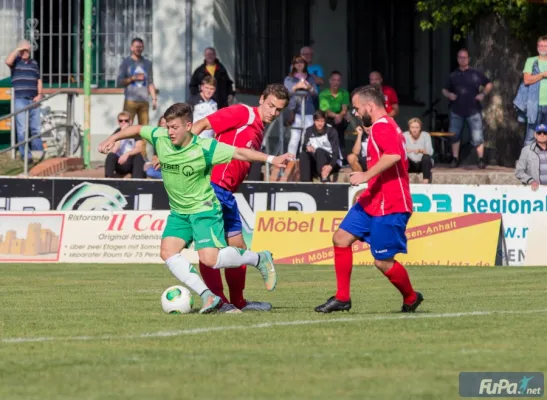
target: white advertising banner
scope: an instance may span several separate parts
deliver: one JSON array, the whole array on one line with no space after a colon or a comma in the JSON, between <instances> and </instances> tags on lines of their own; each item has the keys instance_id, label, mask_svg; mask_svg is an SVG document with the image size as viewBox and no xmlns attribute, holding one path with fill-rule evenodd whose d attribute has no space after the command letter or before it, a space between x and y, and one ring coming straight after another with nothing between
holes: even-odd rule
<instances>
[{"instance_id":1,"label":"white advertising banner","mask_svg":"<svg viewBox=\"0 0 547 400\"><path fill-rule=\"evenodd\" d=\"M162 263L160 256L160 242L169 211L121 211L117 212L105 211L71 212L40 212L4 213L0 214L0 262L56 262L81 263ZM197 253L192 250L184 250L183 254L193 263L198 263Z\"/></svg>"},{"instance_id":2,"label":"white advertising banner","mask_svg":"<svg viewBox=\"0 0 547 400\"><path fill-rule=\"evenodd\" d=\"M419 212L454 212L477 213L502 213L502 219L507 252L507 264L513 266L526 265L526 254L528 232L532 213L547 213L547 188L542 186L535 193L529 186L497 185L436 185L411 185L411 189L414 211ZM349 206L352 206L360 191L364 189L366 185L358 187L351 187L349 191Z\"/></svg>"}]
</instances>

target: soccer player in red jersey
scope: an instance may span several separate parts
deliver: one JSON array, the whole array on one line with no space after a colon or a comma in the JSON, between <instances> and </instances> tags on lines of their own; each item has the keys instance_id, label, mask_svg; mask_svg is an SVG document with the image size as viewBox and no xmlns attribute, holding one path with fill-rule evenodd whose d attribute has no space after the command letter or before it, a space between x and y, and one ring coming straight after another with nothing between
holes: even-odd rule
<instances>
[{"instance_id":1,"label":"soccer player in red jersey","mask_svg":"<svg viewBox=\"0 0 547 400\"><path fill-rule=\"evenodd\" d=\"M326 313L337 311L347 311L351 310L350 282L353 263L352 244L358 240L368 243L376 266L402 294L403 300L402 312L414 312L423 300L423 296L414 290L406 270L394 257L399 253L407 253L406 227L412 211L412 201L410 193L404 137L401 130L393 119L387 115L382 90L379 85L369 85L356 89L352 94L352 104L366 127L372 125L367 148L367 172L354 172L349 179L352 186L368 182L368 187L350 210L333 236L335 269L337 284L337 293L325 303L316 307L314 311Z\"/></svg>"},{"instance_id":2,"label":"soccer player in red jersey","mask_svg":"<svg viewBox=\"0 0 547 400\"><path fill-rule=\"evenodd\" d=\"M279 115L289 102L289 93L283 84L272 84L267 86L261 96L258 107L251 107L241 104L237 104L222 109L193 124L192 133L199 135L203 130L212 129L215 133L215 140L237 147L250 148L260 150L263 140L264 124L269 124ZM228 245L240 248L246 248L242 233L242 225L236 200L233 194L246 177L250 169L251 163L234 160L230 163L214 166L211 175L211 183L222 206L224 219L225 231ZM203 280L213 293L222 298L224 304L220 310L221 312L258 311L269 311L272 307L270 303L264 302L253 302L245 300L243 293L245 287L246 265L239 268L226 269L225 275L230 295L230 302L224 294L221 275L219 270L207 267L200 263L200 270Z\"/></svg>"}]
</instances>

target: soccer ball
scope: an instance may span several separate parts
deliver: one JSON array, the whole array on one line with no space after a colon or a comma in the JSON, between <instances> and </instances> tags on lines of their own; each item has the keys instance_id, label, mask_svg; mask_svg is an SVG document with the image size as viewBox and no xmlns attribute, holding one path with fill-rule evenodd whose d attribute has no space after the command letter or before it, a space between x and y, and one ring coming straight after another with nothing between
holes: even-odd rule
<instances>
[{"instance_id":1,"label":"soccer ball","mask_svg":"<svg viewBox=\"0 0 547 400\"><path fill-rule=\"evenodd\" d=\"M194 302L193 296L189 290L182 286L178 285L176 286L172 286L166 289L163 293L161 297L161 301L162 307L164 312L171 314L186 314L190 312L193 306Z\"/></svg>"}]
</instances>

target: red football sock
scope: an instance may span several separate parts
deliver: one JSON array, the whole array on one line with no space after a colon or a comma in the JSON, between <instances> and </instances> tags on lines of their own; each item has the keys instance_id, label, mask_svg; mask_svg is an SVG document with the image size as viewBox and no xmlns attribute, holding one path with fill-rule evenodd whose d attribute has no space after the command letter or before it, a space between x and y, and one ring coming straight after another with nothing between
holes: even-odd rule
<instances>
[{"instance_id":1,"label":"red football sock","mask_svg":"<svg viewBox=\"0 0 547 400\"><path fill-rule=\"evenodd\" d=\"M405 268L400 263L395 260L393 266L384 274L394 286L399 290L403 297L405 304L411 304L416 300L417 296L414 290L410 281L409 276Z\"/></svg>"},{"instance_id":2,"label":"red football sock","mask_svg":"<svg viewBox=\"0 0 547 400\"><path fill-rule=\"evenodd\" d=\"M199 265L200 271L202 278L206 285L213 293L221 298L224 303L229 303L223 292L223 286L221 274L219 270L206 266L200 262Z\"/></svg>"},{"instance_id":3,"label":"red football sock","mask_svg":"<svg viewBox=\"0 0 547 400\"><path fill-rule=\"evenodd\" d=\"M240 309L246 306L246 302L243 296L243 292L245 288L246 274L246 266L244 265L237 268L229 268L225 269L225 275L227 284L229 289L230 297L230 302L235 306Z\"/></svg>"},{"instance_id":4,"label":"red football sock","mask_svg":"<svg viewBox=\"0 0 547 400\"><path fill-rule=\"evenodd\" d=\"M334 258L337 287L336 299L343 301L350 301L350 284L352 268L352 257L353 255L351 247L340 247L334 246Z\"/></svg>"}]
</instances>

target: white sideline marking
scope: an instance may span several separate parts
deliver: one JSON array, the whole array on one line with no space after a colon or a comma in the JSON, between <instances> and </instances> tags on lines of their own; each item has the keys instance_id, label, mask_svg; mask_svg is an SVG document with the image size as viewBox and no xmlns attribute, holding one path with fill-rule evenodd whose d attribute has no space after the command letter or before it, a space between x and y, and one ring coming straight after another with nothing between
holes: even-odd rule
<instances>
[{"instance_id":1,"label":"white sideline marking","mask_svg":"<svg viewBox=\"0 0 547 400\"><path fill-rule=\"evenodd\" d=\"M169 337L235 330L245 330L267 328L278 326L295 326L321 324L327 324L339 322L354 322L388 320L416 319L439 318L452 318L497 315L546 313L547 309L539 309L537 310L511 311L481 311L450 313L422 314L422 313L402 315L392 315L374 316L358 318L345 317L345 318L321 319L272 322L268 322L251 325L242 325L199 328L171 331L164 331L145 333L134 335L120 335L116 336L112 335L88 336L58 337L28 337L4 338L0 339L0 343L29 343L55 341L81 341L104 340L139 339Z\"/></svg>"}]
</instances>

